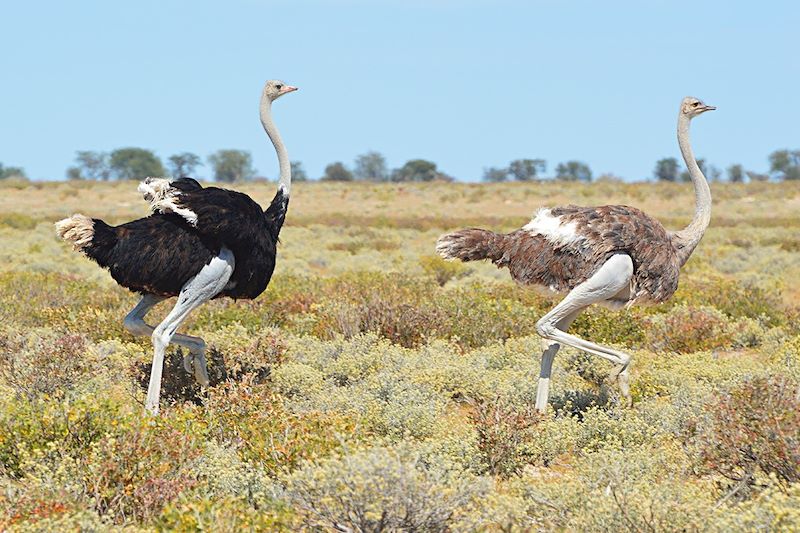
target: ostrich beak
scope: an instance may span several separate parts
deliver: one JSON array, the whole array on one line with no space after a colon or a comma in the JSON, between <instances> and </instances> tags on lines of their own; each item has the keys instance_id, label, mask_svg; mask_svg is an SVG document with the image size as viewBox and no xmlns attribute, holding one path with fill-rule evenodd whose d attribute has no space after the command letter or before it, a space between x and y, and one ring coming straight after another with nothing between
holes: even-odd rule
<instances>
[{"instance_id":1,"label":"ostrich beak","mask_svg":"<svg viewBox=\"0 0 800 533\"><path fill-rule=\"evenodd\" d=\"M716 106L705 105L703 109L704 113L706 111L712 111L717 109Z\"/></svg>"},{"instance_id":2,"label":"ostrich beak","mask_svg":"<svg viewBox=\"0 0 800 533\"><path fill-rule=\"evenodd\" d=\"M280 95L285 94L298 90L298 88L297 87L285 85L279 92Z\"/></svg>"}]
</instances>

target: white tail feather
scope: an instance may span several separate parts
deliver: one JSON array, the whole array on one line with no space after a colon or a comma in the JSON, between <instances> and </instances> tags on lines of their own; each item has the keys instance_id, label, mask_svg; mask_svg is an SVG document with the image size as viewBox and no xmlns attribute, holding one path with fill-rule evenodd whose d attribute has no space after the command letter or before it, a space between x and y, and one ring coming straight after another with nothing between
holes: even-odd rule
<instances>
[{"instance_id":1,"label":"white tail feather","mask_svg":"<svg viewBox=\"0 0 800 533\"><path fill-rule=\"evenodd\" d=\"M94 236L94 223L92 219L82 214L75 214L70 217L59 221L55 223L57 235L62 239L68 242L72 243L73 249L82 251L91 243Z\"/></svg>"}]
</instances>

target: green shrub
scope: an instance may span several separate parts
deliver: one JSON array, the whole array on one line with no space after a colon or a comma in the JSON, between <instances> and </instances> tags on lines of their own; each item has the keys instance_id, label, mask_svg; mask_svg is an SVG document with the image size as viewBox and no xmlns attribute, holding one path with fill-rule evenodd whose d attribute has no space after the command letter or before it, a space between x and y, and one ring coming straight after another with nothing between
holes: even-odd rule
<instances>
[{"instance_id":1,"label":"green shrub","mask_svg":"<svg viewBox=\"0 0 800 533\"><path fill-rule=\"evenodd\" d=\"M308 527L342 529L361 531L447 531L457 523L459 515L477 506L479 502L491 489L486 481L462 473L442 471L422 465L418 454L406 448L375 448L325 460L317 464L306 464L287 480L287 499L304 514L304 522Z\"/></svg>"},{"instance_id":2,"label":"green shrub","mask_svg":"<svg viewBox=\"0 0 800 533\"><path fill-rule=\"evenodd\" d=\"M575 467L575 471L554 479L545 473L528 472L513 485L528 504L528 513L538 529L573 531L694 531L703 529L710 519L713 503L706 488L689 480L682 466L686 460L679 448L674 446L655 449L649 446L633 446L618 450L605 449L600 453L588 455Z\"/></svg>"},{"instance_id":3,"label":"green shrub","mask_svg":"<svg viewBox=\"0 0 800 533\"><path fill-rule=\"evenodd\" d=\"M59 454L75 457L88 453L92 446L107 435L115 432L115 428L126 423L130 418L129 410L123 408L117 399L90 394L86 394L73 400L57 400L40 398L33 400L7 398L0 402L0 463L7 472L16 476L22 475L22 465L27 457L36 450L49 450L51 444L57 444L57 449Z\"/></svg>"},{"instance_id":4,"label":"green shrub","mask_svg":"<svg viewBox=\"0 0 800 533\"><path fill-rule=\"evenodd\" d=\"M358 419L370 430L380 435L396 438L407 436L423 438L432 433L448 399L446 395L438 391L412 370L414 364L419 362L412 351L394 345L372 334L363 334L350 339L338 338L330 342L305 337L289 348L286 356L294 361L276 368L274 379L277 390L292 397L292 403L301 411L317 411L345 413Z\"/></svg>"},{"instance_id":5,"label":"green shrub","mask_svg":"<svg viewBox=\"0 0 800 533\"><path fill-rule=\"evenodd\" d=\"M37 224L37 220L25 214L11 212L13 213L8 213L0 214L0 227L6 227L18 230L31 230L35 228Z\"/></svg>"},{"instance_id":6,"label":"green shrub","mask_svg":"<svg viewBox=\"0 0 800 533\"><path fill-rule=\"evenodd\" d=\"M453 279L459 279L468 276L472 271L460 261L447 261L436 255L422 256L419 261L424 272L435 280L439 286L443 286L449 281Z\"/></svg>"},{"instance_id":7,"label":"green shrub","mask_svg":"<svg viewBox=\"0 0 800 533\"><path fill-rule=\"evenodd\" d=\"M781 311L783 307L781 303L780 293L776 290L762 287L749 282L725 279L717 275L713 275L703 279L692 279L682 284L672 301L672 305L705 306L712 307L733 318L745 318L758 319L765 316L767 325L773 326L782 324L783 320Z\"/></svg>"},{"instance_id":8,"label":"green shrub","mask_svg":"<svg viewBox=\"0 0 800 533\"><path fill-rule=\"evenodd\" d=\"M158 531L194 532L199 531L218 531L227 532L250 531L297 531L301 524L290 508L280 503L267 507L263 506L253 507L244 500L232 497L214 498L204 498L193 496L188 496L167 505L155 524Z\"/></svg>"},{"instance_id":9,"label":"green shrub","mask_svg":"<svg viewBox=\"0 0 800 533\"><path fill-rule=\"evenodd\" d=\"M284 405L284 401L263 385L257 385L246 377L240 382L228 382L210 390L202 418L207 434L223 445L235 447L244 461L259 465L269 476L274 476L281 472L290 471L303 459L323 456L340 448L344 443L362 438L353 418L337 413L306 412L292 413Z\"/></svg>"}]
</instances>

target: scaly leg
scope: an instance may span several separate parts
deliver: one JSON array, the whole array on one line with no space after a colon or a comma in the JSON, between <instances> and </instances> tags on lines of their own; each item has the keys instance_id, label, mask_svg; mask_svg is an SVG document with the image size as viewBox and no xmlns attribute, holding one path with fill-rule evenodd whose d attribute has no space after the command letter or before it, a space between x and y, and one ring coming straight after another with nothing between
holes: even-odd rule
<instances>
[{"instance_id":1,"label":"scaly leg","mask_svg":"<svg viewBox=\"0 0 800 533\"><path fill-rule=\"evenodd\" d=\"M190 352L184 357L183 364L186 371L195 376L195 380L202 386L207 386L209 382L205 361L205 353L206 345L202 338L176 333L170 342L187 348ZM151 294L145 294L134 308L124 319L123 325L132 335L151 337L155 328L144 321L146 314L157 304L168 298Z\"/></svg>"},{"instance_id":2,"label":"scaly leg","mask_svg":"<svg viewBox=\"0 0 800 533\"><path fill-rule=\"evenodd\" d=\"M547 405L549 393L549 388L553 362L556 355L560 348L560 343L542 338L542 352L540 374L537 388L536 409L540 412L545 412ZM559 321L556 327L565 332L583 309L576 311Z\"/></svg>"},{"instance_id":3,"label":"scaly leg","mask_svg":"<svg viewBox=\"0 0 800 533\"><path fill-rule=\"evenodd\" d=\"M604 358L618 365L618 376L621 392L627 403L631 403L628 378L629 355L610 348L580 338L562 331L558 326L564 319L568 319L574 313L578 313L592 304L611 299L629 285L633 272L633 262L627 254L618 254L613 256L590 278L576 287L553 309L537 322L537 331L544 339L574 347L578 349ZM541 403L537 393L537 408L541 411L546 405L546 392Z\"/></svg>"},{"instance_id":4,"label":"scaly leg","mask_svg":"<svg viewBox=\"0 0 800 533\"><path fill-rule=\"evenodd\" d=\"M186 318L190 312L209 300L222 291L233 273L235 265L234 255L230 250L223 248L217 257L213 258L200 272L186 283L181 290L175 306L167 316L155 329L152 335L154 354L146 403L146 409L154 414L158 413L163 364L166 348L176 333L177 329Z\"/></svg>"}]
</instances>

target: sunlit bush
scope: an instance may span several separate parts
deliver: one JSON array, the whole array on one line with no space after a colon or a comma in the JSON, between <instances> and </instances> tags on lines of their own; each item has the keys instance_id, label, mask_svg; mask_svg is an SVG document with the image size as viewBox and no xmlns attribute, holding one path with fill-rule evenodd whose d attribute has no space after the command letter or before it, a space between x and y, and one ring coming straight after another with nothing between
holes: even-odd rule
<instances>
[{"instance_id":1,"label":"sunlit bush","mask_svg":"<svg viewBox=\"0 0 800 533\"><path fill-rule=\"evenodd\" d=\"M425 531L445 531L457 524L461 514L478 505L478 501L490 491L491 485L484 480L463 473L444 471L421 464L418 453L402 448L375 448L329 459L317 464L307 464L287 480L287 498L305 513L305 523L310 527L345 528L361 531L398 530Z\"/></svg>"},{"instance_id":2,"label":"sunlit bush","mask_svg":"<svg viewBox=\"0 0 800 533\"><path fill-rule=\"evenodd\" d=\"M16 393L32 399L40 395L61 395L71 389L89 373L96 370L98 362L93 358L86 356L87 344L86 339L82 335L56 332L42 327L22 333L7 329L0 331L0 380L11 386Z\"/></svg>"},{"instance_id":3,"label":"sunlit bush","mask_svg":"<svg viewBox=\"0 0 800 533\"><path fill-rule=\"evenodd\" d=\"M477 433L477 448L488 473L505 477L518 473L530 459L527 455L525 445L536 431L542 417L536 411L533 405L529 404L521 408L512 404L501 396L490 400L480 400L473 403L473 410L470 417Z\"/></svg>"},{"instance_id":4,"label":"sunlit bush","mask_svg":"<svg viewBox=\"0 0 800 533\"><path fill-rule=\"evenodd\" d=\"M707 405L707 416L695 421L697 434L695 441L699 458L707 469L738 483L742 494L746 494L751 485L755 484L757 473L772 474L785 483L800 483L800 384L779 376L750 378Z\"/></svg>"},{"instance_id":5,"label":"sunlit bush","mask_svg":"<svg viewBox=\"0 0 800 533\"><path fill-rule=\"evenodd\" d=\"M207 424L206 433L218 442L237 450L243 460L259 465L270 476L293 469L301 460L326 455L339 448L343 443L360 438L362 434L356 430L356 424L353 418L335 412L325 413L311 411L296 413L289 412L284 405L284 400L270 391L267 386L253 384L248 378L239 383L233 382L224 384L211 390L205 405L205 412L197 423Z\"/></svg>"}]
</instances>

